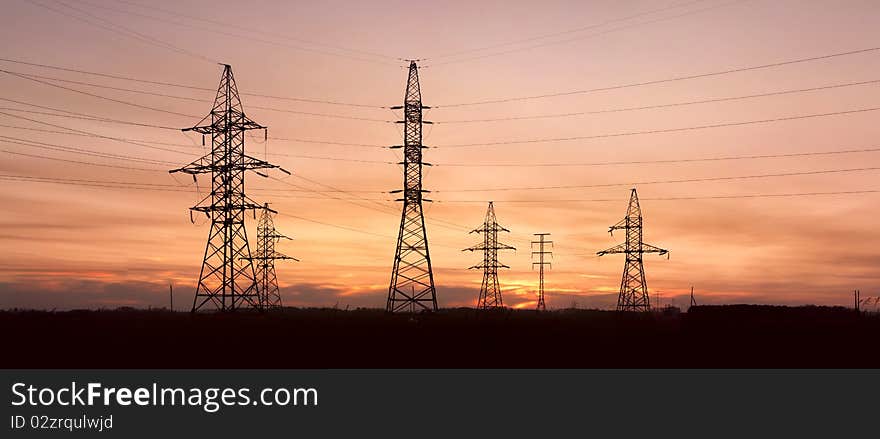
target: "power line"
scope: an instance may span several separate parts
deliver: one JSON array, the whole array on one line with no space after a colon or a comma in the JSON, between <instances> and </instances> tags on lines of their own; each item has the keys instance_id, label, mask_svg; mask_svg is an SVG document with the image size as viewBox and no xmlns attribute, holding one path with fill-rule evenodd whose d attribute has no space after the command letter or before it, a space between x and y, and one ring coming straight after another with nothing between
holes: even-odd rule
<instances>
[{"instance_id":1,"label":"power line","mask_svg":"<svg viewBox=\"0 0 880 439\"><path fill-rule=\"evenodd\" d=\"M312 155L290 154L278 152L270 152L269 155L284 157L304 159L373 164L391 165L395 165L395 162L377 160L355 159L339 157L317 156ZM94 117L76 117L79 113L69 112L73 115L53 114L49 115L60 117L69 117L106 122L133 125L154 128L158 128L179 131L179 128L164 127L155 125L138 123L105 118L96 116ZM97 137L93 135L74 132L60 131L10 125L0 124L0 128L5 128L64 135L68 135L90 137ZM115 138L113 139L129 142L149 143L158 145L175 146L191 148L201 148L193 144L188 144L164 142L160 142L152 140L123 138ZM18 109L0 108L0 110L25 111L30 112L30 111ZM269 137L269 139L286 140L273 137ZM183 151L176 151L183 154Z\"/></svg>"},{"instance_id":2,"label":"power line","mask_svg":"<svg viewBox=\"0 0 880 439\"><path fill-rule=\"evenodd\" d=\"M584 167L628 165L685 163L780 158L802 157L877 152L880 148L867 148L832 151L821 151L797 153L748 155L742 156L732 156L654 160L624 161L596 162L579 163L575 162L543 163L433 163L433 167L571 167ZM177 131L178 128L113 119L19 101L0 97L0 99L20 104L80 116L84 119ZM305 159L392 165L396 162L320 156L291 154L272 152L271 155L285 157ZM325 143L349 146L359 146L375 148L386 148L380 145L372 145L330 142L307 139L291 139L276 137L268 137L273 140L291 141L307 143ZM76 133L0 124L0 127L6 128L58 134L94 137L95 136ZM125 141L194 148L199 148L198 145L162 142L151 140L118 138ZM71 117L57 114L53 114L58 117ZM16 109L5 110L24 111Z\"/></svg>"},{"instance_id":3,"label":"power line","mask_svg":"<svg viewBox=\"0 0 880 439\"><path fill-rule=\"evenodd\" d=\"M442 58L454 57L459 55L487 50L533 41L574 33L601 27L618 22L626 21L644 16L703 2L707 0L692 0L642 12L608 20L602 22L567 30L532 37L524 38L512 41L457 51L436 56L426 59L431 60Z\"/></svg>"},{"instance_id":4,"label":"power line","mask_svg":"<svg viewBox=\"0 0 880 439\"><path fill-rule=\"evenodd\" d=\"M268 139L273 140L278 140L295 142L302 143L311 143L315 144L332 145L346 146L370 148L383 149L389 148L384 145L371 144L353 143L330 141L311 139L295 138L275 137L269 136Z\"/></svg>"},{"instance_id":5,"label":"power line","mask_svg":"<svg viewBox=\"0 0 880 439\"><path fill-rule=\"evenodd\" d=\"M880 190L853 190L851 191L815 192L768 194L719 195L701 196L664 197L658 198L641 198L641 200L658 201L708 200L713 199L738 199L761 198L775 198L796 197L815 196L838 195L863 194L880 193ZM553 204L557 203L576 202L620 202L620 198L608 198L604 199L550 199L528 200L499 200L499 202L510 203L549 203ZM485 200L434 200L439 203L485 203Z\"/></svg>"},{"instance_id":6,"label":"power line","mask_svg":"<svg viewBox=\"0 0 880 439\"><path fill-rule=\"evenodd\" d=\"M166 94L127 88L70 80L54 77L16 72L4 70L0 71L33 80L40 79L55 81L92 87L147 95L203 103L213 103L213 100ZM320 117L345 119L385 123L394 123L393 120L371 118L345 115L313 112L279 108L260 106L249 106L249 108L288 113ZM111 99L100 95L90 94L90 96L99 97L103 99ZM80 91L70 88L64 89L78 92ZM156 110L152 107L143 107L146 108ZM172 112L172 114L181 114ZM49 85L53 84L43 83Z\"/></svg>"},{"instance_id":7,"label":"power line","mask_svg":"<svg viewBox=\"0 0 880 439\"><path fill-rule=\"evenodd\" d=\"M5 100L23 105L28 105L60 112L68 113L73 116L69 116L58 114L51 114L52 116L61 117L74 118L129 125L160 129L180 132L179 128L160 125L126 121L87 114L33 104L5 98L0 98L0 100ZM268 140L277 140L304 143L313 143L333 145L361 147L383 149L388 148L383 145L338 142L309 139L289 138L269 136ZM69 133L6 125L0 125L2 127L60 134L71 134ZM198 147L195 145L165 143L153 141L128 139L122 140L160 144L171 146ZM29 112L31 111L10 108L8 110ZM303 156L300 158L308 158L319 159L316 156ZM375 163L381 163L385 164L391 162L383 162L375 161ZM350 159L339 159L337 160L354 161ZM273 153L276 155L286 155L279 153ZM17 116L8 115L12 117L19 117ZM34 121L38 123L44 122Z\"/></svg>"},{"instance_id":8,"label":"power line","mask_svg":"<svg viewBox=\"0 0 880 439\"><path fill-rule=\"evenodd\" d=\"M27 76L6 70L0 70L1 72L24 79L46 85L96 98L144 109L190 118L195 118L195 116L163 109L138 104L127 101L116 99L68 87L63 86Z\"/></svg>"},{"instance_id":9,"label":"power line","mask_svg":"<svg viewBox=\"0 0 880 439\"><path fill-rule=\"evenodd\" d=\"M376 200L366 198L356 195L358 193L369 193L374 194L387 192L379 191L351 190L341 189L337 187L323 183L319 181L294 174L295 177L328 189L323 191L306 188L274 177L269 178L291 186L300 191L311 192L329 197L335 199L348 202L357 206L393 216L399 216L396 209L380 203ZM436 226L457 231L470 231L469 227L440 219L426 219L426 221ZM342 193L351 196L353 199L345 199L332 194L334 193ZM376 206L365 205L355 201L365 201Z\"/></svg>"},{"instance_id":10,"label":"power line","mask_svg":"<svg viewBox=\"0 0 880 439\"><path fill-rule=\"evenodd\" d=\"M7 113L0 111L0 115L4 115L10 117L29 121L35 123L62 129L77 133L91 137L105 139L147 148L181 154L190 154L187 152L179 151L171 149L153 146L122 138L101 135L87 131L75 129L34 119Z\"/></svg>"},{"instance_id":11,"label":"power line","mask_svg":"<svg viewBox=\"0 0 880 439\"><path fill-rule=\"evenodd\" d=\"M123 189L146 190L181 192L191 192L178 185L143 183L106 181L100 180L74 179L67 179L47 177L12 175L0 175L0 179L10 181L16 181L46 183L69 185L106 188Z\"/></svg>"},{"instance_id":12,"label":"power line","mask_svg":"<svg viewBox=\"0 0 880 439\"><path fill-rule=\"evenodd\" d=\"M0 124L0 127L5 128L38 132L53 134L67 135L87 137L96 137L95 135L79 133L78 132L60 131L18 126L12 125ZM193 147L198 148L198 146L185 144L160 142L151 140L123 138L116 138L119 140L129 142L136 142L170 146Z\"/></svg>"},{"instance_id":13,"label":"power line","mask_svg":"<svg viewBox=\"0 0 880 439\"><path fill-rule=\"evenodd\" d=\"M564 189L574 189L608 187L623 186L634 186L660 184L691 183L698 182L725 181L746 179L769 178L799 176L832 174L856 172L877 171L880 167L863 167L861 168L837 169L767 174L759 174L736 176L708 177L684 179L666 180L660 180L637 182L611 183L579 185L542 186L469 189L439 190L435 191L439 193L454 192L491 192L514 191L537 190Z\"/></svg>"},{"instance_id":14,"label":"power line","mask_svg":"<svg viewBox=\"0 0 880 439\"><path fill-rule=\"evenodd\" d=\"M334 224L307 218L295 215L288 214L283 212L279 212L278 215L282 216L289 217L313 223L335 228L348 231L353 232L379 237L386 239L393 239L394 237L390 235L385 235L351 227Z\"/></svg>"},{"instance_id":15,"label":"power line","mask_svg":"<svg viewBox=\"0 0 880 439\"><path fill-rule=\"evenodd\" d=\"M275 36L280 38L323 47L367 55L392 60L397 60L397 58L389 55L357 49L323 43L291 37L292 36L262 30L249 28L233 23L223 22L212 20L197 16L184 14L177 11L172 11L160 8L152 4L146 5L137 2L122 0L117 0L118 2L131 5L152 11L158 11L167 14L227 27L232 27L251 32Z\"/></svg>"},{"instance_id":16,"label":"power line","mask_svg":"<svg viewBox=\"0 0 880 439\"><path fill-rule=\"evenodd\" d=\"M106 164L93 162L73 160L27 153L12 151L4 149L0 149L0 152L26 157L43 159L71 163L91 166L95 166L129 170L148 171L152 172L163 171L163 169L155 168L148 168L118 165ZM34 145L25 145L29 147ZM8 142L11 143L19 143L17 142Z\"/></svg>"},{"instance_id":17,"label":"power line","mask_svg":"<svg viewBox=\"0 0 880 439\"><path fill-rule=\"evenodd\" d=\"M346 54L288 44L240 34L214 28L195 26L190 23L177 21L123 9L114 8L87 2L81 2L98 9L106 10L131 16L135 16L172 25L233 37L239 39L244 39L296 50L315 53L388 66L397 64L388 61L397 59L395 57L333 46L286 37L280 38L318 46L330 47L336 50L361 53L386 60L382 61L375 59L359 57ZM200 18L166 10L152 6L146 6L128 2L123 2L153 11L159 11L170 15L179 16L208 23L225 28L237 28L248 32L273 35L269 32L248 29L238 25ZM277 34L273 37L278 38Z\"/></svg>"},{"instance_id":18,"label":"power line","mask_svg":"<svg viewBox=\"0 0 880 439\"><path fill-rule=\"evenodd\" d=\"M505 141L477 143L441 145L435 146L435 148L455 148L520 144L568 141L618 137L653 134L658 134L676 132L693 131L697 130L778 122L814 118L861 113L880 110L880 107L860 109L814 114L792 116L737 122L732 122L676 128L636 131L585 136L578 136L559 138L551 138Z\"/></svg>"},{"instance_id":19,"label":"power line","mask_svg":"<svg viewBox=\"0 0 880 439\"><path fill-rule=\"evenodd\" d=\"M169 130L174 128L147 124L132 122L128 122L97 117L82 116L71 114L54 113L50 112L30 110L17 108L5 107L0 107L0 110L7 111L11 111L42 115L91 121L104 122L110 122L120 124L153 128L167 129ZM179 131L179 128L174 130Z\"/></svg>"},{"instance_id":20,"label":"power line","mask_svg":"<svg viewBox=\"0 0 880 439\"><path fill-rule=\"evenodd\" d=\"M751 71L834 58L878 51L880 47L869 48L798 59L718 71L691 75L686 75L654 80L588 89L544 94L487 100L453 104L431 106L436 109L511 102L591 93L637 87L717 76L734 73Z\"/></svg>"},{"instance_id":21,"label":"power line","mask_svg":"<svg viewBox=\"0 0 880 439\"><path fill-rule=\"evenodd\" d=\"M872 148L853 149L833 151L825 151L794 153L733 156L709 157L685 159L672 159L625 161L596 162L584 163L540 163L532 164L510 163L438 163L433 164L433 166L452 167L584 167L629 165L686 163L760 159L802 157L831 155L861 153L880 152L880 147L870 147Z\"/></svg>"},{"instance_id":22,"label":"power line","mask_svg":"<svg viewBox=\"0 0 880 439\"><path fill-rule=\"evenodd\" d=\"M94 76L118 80L173 87L203 91L216 92L215 89L176 83L149 80L120 75L103 73L70 68L24 61L7 58L0 58L0 61L29 66L74 73ZM273 95L256 93L239 93L242 95L272 99L300 102L313 103L375 109L386 109L389 107L384 106L374 105L305 98L277 96Z\"/></svg>"},{"instance_id":23,"label":"power line","mask_svg":"<svg viewBox=\"0 0 880 439\"><path fill-rule=\"evenodd\" d=\"M97 23L91 20L52 7L33 0L24 0L27 2L64 16L78 20L111 32L132 38L142 42L174 51L194 58L213 63L219 63L219 61L194 52L189 51L161 40L155 38L132 30L125 27L89 13L60 1L58 3L69 9L73 10L99 21Z\"/></svg>"},{"instance_id":24,"label":"power line","mask_svg":"<svg viewBox=\"0 0 880 439\"><path fill-rule=\"evenodd\" d=\"M437 124L470 123L489 122L512 121L568 117L644 110L667 108L712 103L725 102L757 98L809 92L880 83L880 79L874 80L844 83L798 89L794 89L738 96L706 99L673 103L599 110L548 114L479 119L470 119L439 121L433 122Z\"/></svg>"},{"instance_id":25,"label":"power line","mask_svg":"<svg viewBox=\"0 0 880 439\"><path fill-rule=\"evenodd\" d=\"M0 136L0 142L3 142L38 148L99 157L111 159L122 160L161 165L166 165L173 164L173 162L164 161L111 153L106 153L83 148L74 147L34 141L6 136Z\"/></svg>"},{"instance_id":26,"label":"power line","mask_svg":"<svg viewBox=\"0 0 880 439\"><path fill-rule=\"evenodd\" d=\"M145 127L162 129L167 130L179 131L179 128L137 122L125 121L98 116L40 105L12 99L0 97L0 100L2 100L22 105L34 107L66 114L59 114L45 113L13 108L4 108L8 111L21 111L36 114L41 114L59 117L75 118L85 120L90 120Z\"/></svg>"},{"instance_id":27,"label":"power line","mask_svg":"<svg viewBox=\"0 0 880 439\"><path fill-rule=\"evenodd\" d=\"M568 43L589 38L596 37L623 30L639 27L646 25L672 20L740 3L749 0L734 0L729 2L710 6L700 9L693 10L670 16L657 18L641 22L633 23L589 34L561 40L545 42L529 46L521 47L499 52L479 55L431 64L431 66L439 66L493 57L554 45Z\"/></svg>"},{"instance_id":28,"label":"power line","mask_svg":"<svg viewBox=\"0 0 880 439\"><path fill-rule=\"evenodd\" d=\"M29 181L62 184L74 184L78 183L100 185L96 187L110 187L118 189L132 189L155 190L182 192L191 192L179 186L171 185L95 180L63 179L59 178L22 176L12 175L0 175L0 179L16 179L22 181ZM880 193L880 189L819 192L780 193L776 194L761 193L755 194L723 195L691 196L647 198L641 198L641 200L656 201L674 201L693 200L728 199L769 198L860 194ZM504 200L499 202L508 203L549 203L572 202L620 202L619 198L595 198L591 199L563 199L555 200L551 199L529 200ZM486 203L486 200L434 200L439 203ZM389 235L383 237L394 237Z\"/></svg>"}]
</instances>

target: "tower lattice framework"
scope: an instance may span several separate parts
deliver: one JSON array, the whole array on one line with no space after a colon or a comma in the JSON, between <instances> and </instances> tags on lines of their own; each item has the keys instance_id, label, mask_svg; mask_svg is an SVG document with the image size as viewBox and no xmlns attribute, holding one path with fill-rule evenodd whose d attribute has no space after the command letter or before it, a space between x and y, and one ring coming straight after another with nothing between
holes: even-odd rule
<instances>
[{"instance_id":1,"label":"tower lattice framework","mask_svg":"<svg viewBox=\"0 0 880 439\"><path fill-rule=\"evenodd\" d=\"M211 192L190 210L204 213L211 221L208 239L192 308L194 312L210 305L221 311L232 311L245 307L260 308L260 299L245 226L245 211L262 207L245 195L245 171L275 168L279 167L262 160L245 155L245 131L267 129L245 116L231 67L225 64L212 111L196 125L183 131L192 131L211 137L211 152L184 167L168 171L172 173L179 172L193 175L194 181L197 174L210 174L212 183Z\"/></svg>"},{"instance_id":2,"label":"tower lattice framework","mask_svg":"<svg viewBox=\"0 0 880 439\"><path fill-rule=\"evenodd\" d=\"M275 244L283 239L290 240L293 239L280 233L275 229L272 211L267 203L265 203L257 227L257 250L255 255L249 258L255 265L256 278L262 309L280 309L283 305L274 264L276 260L293 260L298 262L298 259L280 253L275 250Z\"/></svg>"},{"instance_id":3,"label":"tower lattice framework","mask_svg":"<svg viewBox=\"0 0 880 439\"><path fill-rule=\"evenodd\" d=\"M545 312L546 308L544 290L544 283L545 267L553 268L551 262L544 260L548 257L552 257L552 252L545 249L548 244L552 249L553 241L546 240L546 237L550 235L549 233L537 233L533 235L539 238L537 241L531 241L531 245L534 250L536 244L537 245L538 251L532 251L532 256L533 258L537 256L538 260L537 262L532 261L532 268L538 267L539 273L538 298L537 301L536 310Z\"/></svg>"},{"instance_id":4,"label":"tower lattice framework","mask_svg":"<svg viewBox=\"0 0 880 439\"><path fill-rule=\"evenodd\" d=\"M485 310L503 308L503 300L501 288L498 279L498 268L511 268L498 261L498 250L515 250L515 248L498 241L498 232L511 232L497 223L493 202L489 202L484 224L470 232L481 234L483 239L481 243L462 250L465 251L483 251L483 260L480 264L474 265L469 269L483 269L483 278L476 308Z\"/></svg>"},{"instance_id":5,"label":"tower lattice framework","mask_svg":"<svg viewBox=\"0 0 880 439\"><path fill-rule=\"evenodd\" d=\"M437 311L438 307L429 250L422 203L431 201L423 198L422 175L423 166L430 165L422 161L423 149L428 148L422 145L422 125L431 123L422 119L423 110L430 108L422 104L417 65L415 61L410 61L407 85L403 106L390 107L394 109L402 109L404 113L404 120L397 122L404 124L404 144L393 148L403 148L403 189L391 193L402 193L402 198L396 200L404 202L392 273L386 306L387 312Z\"/></svg>"},{"instance_id":6,"label":"tower lattice framework","mask_svg":"<svg viewBox=\"0 0 880 439\"><path fill-rule=\"evenodd\" d=\"M617 311L650 311L651 307L645 276L643 257L644 253L656 253L668 256L668 250L644 243L643 238L643 219L636 189L632 188L626 216L621 221L609 228L609 233L613 236L614 230L625 230L626 236L625 242L597 253L598 256L621 253L625 255L625 263L620 288L617 307Z\"/></svg>"}]
</instances>

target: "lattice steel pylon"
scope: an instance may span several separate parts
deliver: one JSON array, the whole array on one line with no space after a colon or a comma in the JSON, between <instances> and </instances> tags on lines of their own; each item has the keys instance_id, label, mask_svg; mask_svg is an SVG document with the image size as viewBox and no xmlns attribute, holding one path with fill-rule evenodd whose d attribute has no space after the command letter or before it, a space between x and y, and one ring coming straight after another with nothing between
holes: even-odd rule
<instances>
[{"instance_id":1,"label":"lattice steel pylon","mask_svg":"<svg viewBox=\"0 0 880 439\"><path fill-rule=\"evenodd\" d=\"M390 107L404 110L404 120L397 122L404 124L404 144L393 148L403 148L403 189L391 192L404 194L398 201L403 201L401 221L386 306L386 312L438 311L438 307L427 237L422 202L431 202L423 197L423 193L429 192L422 189L422 169L424 165L431 165L422 161L422 150L426 148L422 143L422 125L431 123L422 119L422 111L431 107L422 105L417 65L415 61L411 61L403 106Z\"/></svg>"},{"instance_id":2,"label":"lattice steel pylon","mask_svg":"<svg viewBox=\"0 0 880 439\"><path fill-rule=\"evenodd\" d=\"M534 245L538 245L538 251L532 251L532 257L538 256L538 262L532 262L532 269L534 269L537 265L539 269L539 275L538 296L536 310L545 312L546 308L544 290L544 282L545 266L552 268L551 262L545 261L545 257L552 257L552 251L546 251L545 249L548 244L552 247L554 242L546 240L546 236L551 235L548 233L537 233L533 235L538 237L538 241L531 241L531 245L534 250Z\"/></svg>"},{"instance_id":3,"label":"lattice steel pylon","mask_svg":"<svg viewBox=\"0 0 880 439\"><path fill-rule=\"evenodd\" d=\"M463 251L483 251L483 260L480 264L474 265L469 269L483 269L483 278L476 308L483 310L504 308L502 293L498 278L497 268L511 268L499 262L497 254L499 250L515 250L514 247L498 242L498 231L511 232L497 223L493 202L490 201L488 207L484 223L479 227L470 232L482 234L483 242L462 250Z\"/></svg>"},{"instance_id":4,"label":"lattice steel pylon","mask_svg":"<svg viewBox=\"0 0 880 439\"><path fill-rule=\"evenodd\" d=\"M643 220L636 189L633 187L626 215L624 219L609 228L609 233L613 236L613 230L626 230L626 241L608 249L598 252L598 256L621 253L625 254L625 263L620 288L617 307L617 311L650 311L651 307L645 276L642 256L646 253L656 253L669 256L668 250L643 243Z\"/></svg>"},{"instance_id":5,"label":"lattice steel pylon","mask_svg":"<svg viewBox=\"0 0 880 439\"><path fill-rule=\"evenodd\" d=\"M283 239L291 240L292 238L279 233L275 228L271 210L268 208L269 203L265 203L257 227L257 248L256 255L249 258L256 266L255 271L261 309L281 309L283 305L275 269L275 260L293 260L299 262L296 258L285 255L275 250L275 244Z\"/></svg>"},{"instance_id":6,"label":"lattice steel pylon","mask_svg":"<svg viewBox=\"0 0 880 439\"><path fill-rule=\"evenodd\" d=\"M193 127L184 130L211 136L211 152L186 166L169 171L191 174L195 180L197 174L211 174L212 184L211 192L190 210L204 213L211 221L210 229L192 310L197 311L210 304L220 311L232 311L244 307L260 308L260 299L245 226L245 210L263 208L245 195L245 171L276 168L283 170L276 165L245 155L245 132L249 130L267 129L245 116L231 67L225 64L211 113Z\"/></svg>"}]
</instances>

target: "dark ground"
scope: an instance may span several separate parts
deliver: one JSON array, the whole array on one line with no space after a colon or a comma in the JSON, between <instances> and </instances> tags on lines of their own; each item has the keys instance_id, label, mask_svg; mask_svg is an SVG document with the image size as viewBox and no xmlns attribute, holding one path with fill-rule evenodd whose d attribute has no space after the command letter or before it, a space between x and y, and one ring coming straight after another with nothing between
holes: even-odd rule
<instances>
[{"instance_id":1,"label":"dark ground","mask_svg":"<svg viewBox=\"0 0 880 439\"><path fill-rule=\"evenodd\" d=\"M821 307L698 306L683 314L628 314L591 310L566 310L538 314L533 311L507 311L482 315L471 309L453 309L416 317L388 315L379 310L288 309L275 313L196 314L138 310L48 312L30 311L0 311L0 332L3 338L1 368L693 368L880 368L880 349L876 346L880 330L880 315L858 315L850 309Z\"/></svg>"}]
</instances>

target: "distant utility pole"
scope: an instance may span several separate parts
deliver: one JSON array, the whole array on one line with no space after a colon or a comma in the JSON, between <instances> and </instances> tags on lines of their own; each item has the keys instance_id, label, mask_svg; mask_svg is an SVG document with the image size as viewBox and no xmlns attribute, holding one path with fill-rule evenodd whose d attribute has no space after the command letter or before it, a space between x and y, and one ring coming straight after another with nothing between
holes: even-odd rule
<instances>
[{"instance_id":1,"label":"distant utility pole","mask_svg":"<svg viewBox=\"0 0 880 439\"><path fill-rule=\"evenodd\" d=\"M170 311L172 312L174 311L173 296L173 284L169 284L169 288L170 306Z\"/></svg>"},{"instance_id":2,"label":"distant utility pole","mask_svg":"<svg viewBox=\"0 0 880 439\"><path fill-rule=\"evenodd\" d=\"M483 269L483 278L480 292L477 303L477 308L483 310L504 308L501 288L498 279L497 268L511 268L499 262L497 254L498 250L516 250L511 246L498 242L498 231L510 232L509 230L499 225L496 220L493 202L489 201L488 207L484 223L469 233L483 234L483 242L461 251L475 251L479 250L483 252L483 260L480 264L474 265L469 269Z\"/></svg>"},{"instance_id":3,"label":"distant utility pole","mask_svg":"<svg viewBox=\"0 0 880 439\"><path fill-rule=\"evenodd\" d=\"M422 126L432 122L422 120L422 110L430 108L422 105L417 65L415 61L410 61L409 74L403 106L391 107L393 109L404 109L404 120L397 123L404 123L404 145L391 148L403 148L403 189L391 193L402 193L403 208L386 307L387 313L411 312L417 308L422 311L437 311L438 307L422 206L423 201L431 202L423 198L422 179L422 166L431 164L422 162L422 150L426 148L422 143Z\"/></svg>"},{"instance_id":4,"label":"distant utility pole","mask_svg":"<svg viewBox=\"0 0 880 439\"><path fill-rule=\"evenodd\" d=\"M694 288L695 287L691 286L690 297L690 306L697 306L697 305L694 294Z\"/></svg>"},{"instance_id":5,"label":"distant utility pole","mask_svg":"<svg viewBox=\"0 0 880 439\"><path fill-rule=\"evenodd\" d=\"M854 290L854 307L857 313L861 312L860 311L860 290L856 289L858 290Z\"/></svg>"},{"instance_id":6,"label":"distant utility pole","mask_svg":"<svg viewBox=\"0 0 880 439\"><path fill-rule=\"evenodd\" d=\"M617 311L650 311L651 307L644 273L643 258L643 253L656 253L668 256L668 250L643 243L643 220L636 189L632 188L626 216L621 221L609 228L609 233L613 236L613 230L625 230L626 236L625 242L597 253L598 256L621 253L626 255L617 307Z\"/></svg>"},{"instance_id":7,"label":"distant utility pole","mask_svg":"<svg viewBox=\"0 0 880 439\"><path fill-rule=\"evenodd\" d=\"M249 258L256 266L256 276L262 309L280 309L283 305L275 269L275 260L293 260L298 262L300 260L275 251L275 243L283 239L293 239L277 232L269 207L269 203L265 203L257 227L257 250L256 255Z\"/></svg>"},{"instance_id":8,"label":"distant utility pole","mask_svg":"<svg viewBox=\"0 0 880 439\"><path fill-rule=\"evenodd\" d=\"M545 251L545 245L553 246L553 241L549 241L545 240L545 237L550 235L550 233L537 233L533 235L538 237L538 241L531 241L532 249L537 243L538 247L538 251L532 251L532 257L538 256L538 262L532 262L532 268L534 269L537 264L539 271L538 300L535 308L539 311L546 311L544 288L544 275L545 265L552 269L552 262L545 262L545 256L552 257L552 251Z\"/></svg>"},{"instance_id":9,"label":"distant utility pole","mask_svg":"<svg viewBox=\"0 0 880 439\"><path fill-rule=\"evenodd\" d=\"M211 136L211 152L199 159L183 167L169 171L190 174L195 179L197 174L211 174L212 191L191 210L203 213L212 220L197 288L192 307L193 313L210 304L220 311L232 311L244 307L260 308L260 300L244 221L245 211L263 208L245 195L245 171L252 170L265 177L259 170L276 168L290 174L277 166L245 154L245 131L267 129L248 118L244 113L231 66L225 64L212 111L195 126L184 130Z\"/></svg>"}]
</instances>

